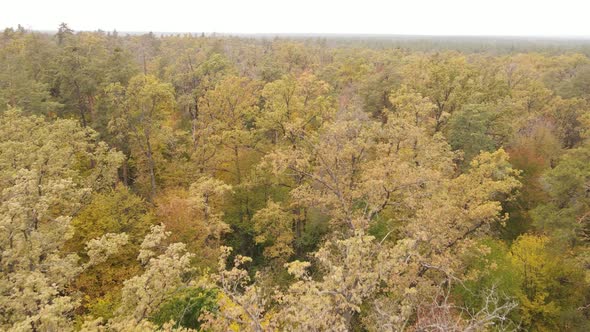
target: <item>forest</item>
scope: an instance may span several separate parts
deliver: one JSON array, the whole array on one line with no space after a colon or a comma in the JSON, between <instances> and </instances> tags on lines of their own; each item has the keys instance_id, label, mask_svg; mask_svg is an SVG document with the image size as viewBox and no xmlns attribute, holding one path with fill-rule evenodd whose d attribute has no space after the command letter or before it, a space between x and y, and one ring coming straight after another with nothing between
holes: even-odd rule
<instances>
[{"instance_id":1,"label":"forest","mask_svg":"<svg viewBox=\"0 0 590 332\"><path fill-rule=\"evenodd\" d=\"M587 44L574 45L523 43L524 47L469 40L396 40L309 36L240 36L205 34L138 34L75 31L63 23L56 32L31 31L21 27L4 29L0 36L0 331L590 331L590 49Z\"/></svg>"}]
</instances>

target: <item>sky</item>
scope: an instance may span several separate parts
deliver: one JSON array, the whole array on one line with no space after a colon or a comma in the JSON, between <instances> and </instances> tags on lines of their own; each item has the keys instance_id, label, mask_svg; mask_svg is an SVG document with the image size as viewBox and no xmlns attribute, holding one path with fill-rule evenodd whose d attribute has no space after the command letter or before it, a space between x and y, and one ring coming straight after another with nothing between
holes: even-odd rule
<instances>
[{"instance_id":1,"label":"sky","mask_svg":"<svg viewBox=\"0 0 590 332\"><path fill-rule=\"evenodd\" d=\"M319 0L85 0L4 0L0 7L0 28L21 26L36 30L55 30L61 22L66 22L74 30L111 30L140 32L144 31L165 32L270 33L336 33L418 35L517 36L590 37L590 0L561 0L557 1L535 0L386 0L335 1Z\"/></svg>"}]
</instances>

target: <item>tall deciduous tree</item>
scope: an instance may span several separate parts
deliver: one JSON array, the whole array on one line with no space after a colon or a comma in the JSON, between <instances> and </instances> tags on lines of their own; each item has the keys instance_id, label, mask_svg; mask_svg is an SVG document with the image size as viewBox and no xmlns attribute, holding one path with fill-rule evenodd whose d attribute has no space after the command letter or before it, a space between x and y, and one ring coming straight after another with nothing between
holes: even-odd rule
<instances>
[{"instance_id":1,"label":"tall deciduous tree","mask_svg":"<svg viewBox=\"0 0 590 332\"><path fill-rule=\"evenodd\" d=\"M78 264L79 257L75 254L66 254L62 252L65 242L72 234L71 217L78 212L93 191L108 188L116 180L116 170L122 159L121 154L110 149L103 143L98 142L96 132L87 128L81 128L76 122L69 120L58 120L49 123L36 116L26 117L16 110L10 110L0 117L0 217L0 247L2 254L0 261L0 310L3 314L0 323L1 329L16 330L58 330L71 328L72 312L76 308L77 298L68 292L69 283L85 268ZM90 262L96 261L96 255L107 257L106 253L115 253L116 249L105 251L98 248L112 244L112 241L100 241L89 247ZM127 238L116 238L118 243L124 243Z\"/></svg>"},{"instance_id":2,"label":"tall deciduous tree","mask_svg":"<svg viewBox=\"0 0 590 332\"><path fill-rule=\"evenodd\" d=\"M171 116L176 106L173 89L170 84L159 82L155 77L140 75L131 79L128 87L124 87L120 84L116 83L107 87L106 92L107 103L112 107L113 113L109 127L120 143L124 151L128 150L131 156L139 168L147 174L147 181L141 178L139 180L141 186L153 199L157 190L157 160L163 148L165 138L170 132L170 128L173 120Z\"/></svg>"}]
</instances>

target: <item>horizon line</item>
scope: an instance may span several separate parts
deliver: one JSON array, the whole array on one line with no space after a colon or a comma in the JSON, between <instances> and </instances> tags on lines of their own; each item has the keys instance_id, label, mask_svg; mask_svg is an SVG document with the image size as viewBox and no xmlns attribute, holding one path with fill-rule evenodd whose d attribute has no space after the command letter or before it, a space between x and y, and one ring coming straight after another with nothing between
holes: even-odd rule
<instances>
[{"instance_id":1,"label":"horizon line","mask_svg":"<svg viewBox=\"0 0 590 332\"><path fill-rule=\"evenodd\" d=\"M109 30L98 28L96 29L72 29L76 32L114 32L128 34L146 34L151 33L163 35L168 34L200 34L211 35L234 36L288 36L339 37L343 36L352 37L391 37L414 38L475 38L522 39L568 40L590 40L590 35L525 35L527 34L517 35L487 34L441 34L399 33L375 32L232 32L210 31L167 31L145 30L125 30L111 29ZM46 33L56 33L59 29L37 29L29 28L22 26L28 31ZM5 27L4 29L15 28L13 27Z\"/></svg>"}]
</instances>

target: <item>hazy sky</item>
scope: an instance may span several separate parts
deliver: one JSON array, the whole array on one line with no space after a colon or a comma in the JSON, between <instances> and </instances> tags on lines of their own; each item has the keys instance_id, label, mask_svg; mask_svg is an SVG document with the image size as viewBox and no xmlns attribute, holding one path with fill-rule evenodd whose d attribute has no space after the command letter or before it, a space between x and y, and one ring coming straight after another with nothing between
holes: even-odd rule
<instances>
[{"instance_id":1,"label":"hazy sky","mask_svg":"<svg viewBox=\"0 0 590 332\"><path fill-rule=\"evenodd\" d=\"M561 0L557 1L535 0L367 0L353 1L291 0L102 0L4 0L0 7L0 27L21 25L38 30L55 30L60 22L66 22L75 30L97 30L176 32L290 33L365 33L443 35L524 35L547 36L590 36L590 0Z\"/></svg>"}]
</instances>

